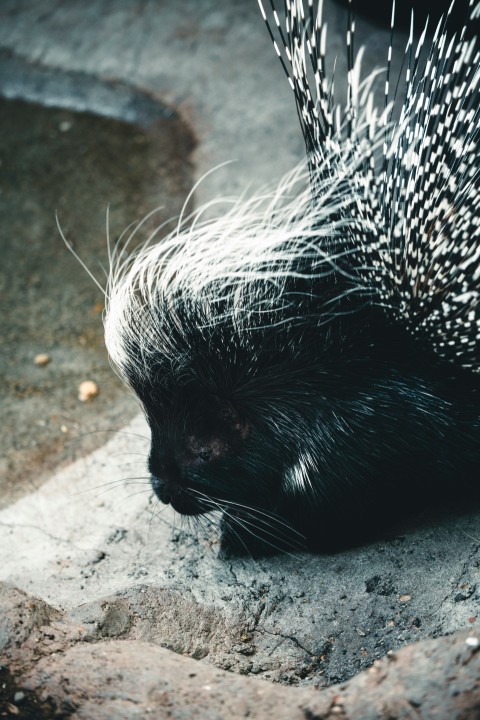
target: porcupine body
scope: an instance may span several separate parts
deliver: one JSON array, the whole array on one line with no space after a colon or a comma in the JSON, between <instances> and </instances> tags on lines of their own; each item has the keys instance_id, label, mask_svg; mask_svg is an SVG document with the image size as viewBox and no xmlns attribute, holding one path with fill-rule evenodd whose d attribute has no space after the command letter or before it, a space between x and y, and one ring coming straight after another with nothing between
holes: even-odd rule
<instances>
[{"instance_id":1,"label":"porcupine body","mask_svg":"<svg viewBox=\"0 0 480 720\"><path fill-rule=\"evenodd\" d=\"M215 509L224 511L224 541L250 550L263 544L282 549L299 546L302 535L310 548L352 541L380 524L388 524L401 510L457 491L463 482L473 491L478 485L480 410L480 240L478 146L480 134L479 53L476 38L467 39L466 32L449 36L448 16L441 21L423 61L425 33L415 47L411 32L405 55L405 87L395 121L390 100L388 59L385 105L377 110L373 96L374 74L361 81L361 53L354 59L352 14L347 34L348 94L345 108L336 105L325 69L326 30L320 11L297 0L286 0L283 22L272 5L271 21L259 5L292 88L307 149L308 165L285 178L274 192L237 203L220 219L202 222L201 212L180 223L176 233L112 265L106 319L106 343L114 364L142 402L152 433L149 467L155 494L183 515L198 515Z\"/></svg>"}]
</instances>

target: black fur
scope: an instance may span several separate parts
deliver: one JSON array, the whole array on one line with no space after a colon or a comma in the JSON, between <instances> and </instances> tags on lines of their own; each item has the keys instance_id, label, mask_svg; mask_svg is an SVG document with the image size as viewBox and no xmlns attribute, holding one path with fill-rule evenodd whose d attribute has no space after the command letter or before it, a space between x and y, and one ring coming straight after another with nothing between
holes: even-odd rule
<instances>
[{"instance_id":1,"label":"black fur","mask_svg":"<svg viewBox=\"0 0 480 720\"><path fill-rule=\"evenodd\" d=\"M225 326L200 333L190 321L191 333L185 335L185 352L176 366L163 367L161 353L152 365L149 381L129 379L143 403L152 433L149 467L155 494L183 514L194 515L219 507L225 508L224 543L251 551L299 548L303 543L310 548L334 547L358 539L392 523L404 511L418 510L458 491L460 484L470 485L478 474L479 380L466 371L455 371L371 307L340 316L323 325L311 327L293 322L261 331L261 351L255 353L235 342ZM284 479L304 454L309 455L309 484L293 493Z\"/></svg>"}]
</instances>

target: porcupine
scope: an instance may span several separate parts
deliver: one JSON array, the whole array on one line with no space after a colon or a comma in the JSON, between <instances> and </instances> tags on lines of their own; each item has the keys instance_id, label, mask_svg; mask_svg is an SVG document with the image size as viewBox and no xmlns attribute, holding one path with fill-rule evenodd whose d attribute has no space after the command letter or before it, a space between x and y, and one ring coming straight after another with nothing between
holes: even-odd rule
<instances>
[{"instance_id":1,"label":"porcupine","mask_svg":"<svg viewBox=\"0 0 480 720\"><path fill-rule=\"evenodd\" d=\"M148 462L152 487L159 499L184 515L199 516L214 509L223 511L223 543L233 548L262 551L265 546L289 550L303 544L316 549L355 540L380 523L387 524L406 508L457 492L462 482L472 492L478 486L480 361L479 342L480 243L478 145L480 133L479 52L476 38L467 39L468 25L478 8L469 0L470 17L461 33L449 35L448 13L437 25L430 50L425 51L425 31L415 46L411 29L405 53L404 87L400 103L390 96L391 43L388 56L384 104L379 110L374 103L374 73L361 81L361 51L354 57L354 16L350 5L347 36L348 94L344 108L334 101L333 82L326 77L326 30L320 6L315 13L312 0L285 0L283 23L272 1L269 16L259 0L261 12L294 94L307 152L307 164L288 175L273 192L238 202L224 217L204 222L201 211L179 221L177 230L159 243L112 262L105 325L107 349L115 366L140 399L151 430L151 448Z\"/></svg>"}]
</instances>

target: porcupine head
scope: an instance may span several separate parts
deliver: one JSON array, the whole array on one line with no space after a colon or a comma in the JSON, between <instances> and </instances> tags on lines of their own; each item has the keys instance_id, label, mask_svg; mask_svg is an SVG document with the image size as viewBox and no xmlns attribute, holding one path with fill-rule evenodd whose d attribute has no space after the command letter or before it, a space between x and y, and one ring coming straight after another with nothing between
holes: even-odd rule
<instances>
[{"instance_id":1,"label":"porcupine head","mask_svg":"<svg viewBox=\"0 0 480 720\"><path fill-rule=\"evenodd\" d=\"M472 257L478 244L478 225L470 209L475 197L477 124L466 123L464 105L470 106L477 87L473 79L456 106L442 103L431 117L445 114L444 123L419 119L419 97L443 99L444 90L434 73L430 79L413 66L398 124L386 133L383 115L374 113L367 83L360 101L357 64L350 69L349 124L333 130L330 87L317 83L316 115L302 78L303 39L314 23L298 27L297 3L290 3L290 57L296 65L296 97L309 156L309 168L291 173L273 193L237 203L220 220L202 221L200 212L161 242L111 264L106 321L106 343L113 363L141 400L151 431L151 448L148 462L155 494L181 514L195 516L215 509L224 511L224 543L246 548L295 549L305 540L311 546L351 541L408 504L415 505L462 477L474 477L478 454L478 381L466 370L455 371L443 355L445 345L455 361L460 346L469 366L471 346L444 321L451 297L464 298L456 313L471 313L470 300L450 266L443 265L444 235L468 235ZM436 147L436 173L449 175L420 203L426 176L414 173L413 155L429 162ZM449 83L464 82L472 55L467 41L457 43ZM445 47L444 26L430 53L430 67L436 67ZM374 150L383 144L384 159L378 175L373 170ZM449 148L457 148L462 143L463 165L453 166ZM308 47L322 62L320 36ZM450 127L450 146L435 135ZM313 189L297 189L311 179ZM324 125L308 125L320 117Z\"/></svg>"},{"instance_id":2,"label":"porcupine head","mask_svg":"<svg viewBox=\"0 0 480 720\"><path fill-rule=\"evenodd\" d=\"M310 440L312 419L315 415L312 382L318 340L302 319L301 298L288 290L285 270L291 262L287 250L291 235L298 232L298 220L293 223L293 208L283 212L279 229L272 221L272 202L253 200L245 206L242 202L221 219L206 223L195 223L136 256L112 274L106 322L106 336L109 353L122 376L140 398L151 429L151 449L148 462L155 494L182 514L192 515L222 508L234 538L249 537L239 543L250 545L257 536L273 547L298 546L298 537L281 507L286 473L297 459L302 436ZM271 272L271 261L278 265L276 273Z\"/></svg>"}]
</instances>

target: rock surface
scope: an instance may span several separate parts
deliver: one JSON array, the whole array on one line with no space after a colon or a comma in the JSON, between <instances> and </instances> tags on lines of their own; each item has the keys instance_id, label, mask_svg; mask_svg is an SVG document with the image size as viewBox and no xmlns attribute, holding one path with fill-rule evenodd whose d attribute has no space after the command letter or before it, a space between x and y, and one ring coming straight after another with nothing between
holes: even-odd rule
<instances>
[{"instance_id":1,"label":"rock surface","mask_svg":"<svg viewBox=\"0 0 480 720\"><path fill-rule=\"evenodd\" d=\"M315 688L287 688L227 673L172 653L159 646L153 637L149 640L107 639L102 642L92 642L89 629L54 610L38 599L4 585L0 589L0 607L3 617L12 624L22 623L21 631L3 650L8 661L8 672L0 670L3 688L0 692L0 715L42 718L113 718L120 719L152 717L161 718L265 718L274 716L281 720L321 720L331 718L374 720L397 718L448 718L452 720L476 720L480 712L480 639L475 631L415 644L389 656L349 682L322 690ZM127 629L118 610L113 620L110 606L109 628ZM206 618L200 616L199 623L201 629ZM156 605L157 612L162 613L161 603Z\"/></svg>"}]
</instances>

